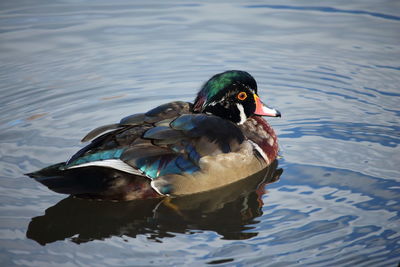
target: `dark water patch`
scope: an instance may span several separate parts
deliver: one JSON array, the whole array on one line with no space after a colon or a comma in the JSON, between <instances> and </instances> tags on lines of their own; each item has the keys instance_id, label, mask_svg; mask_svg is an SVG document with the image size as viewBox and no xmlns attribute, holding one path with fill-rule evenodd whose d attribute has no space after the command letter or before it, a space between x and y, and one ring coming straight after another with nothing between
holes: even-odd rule
<instances>
[{"instance_id":1,"label":"dark water patch","mask_svg":"<svg viewBox=\"0 0 400 267\"><path fill-rule=\"evenodd\" d=\"M400 95L399 93L389 92L388 92L381 90L373 88L368 87L364 87L365 90L369 90L377 93L381 95L391 96L395 97L399 97Z\"/></svg>"},{"instance_id":2,"label":"dark water patch","mask_svg":"<svg viewBox=\"0 0 400 267\"><path fill-rule=\"evenodd\" d=\"M400 67L388 66L380 65L376 65L374 66L378 68L391 69L396 70L400 70Z\"/></svg>"},{"instance_id":3,"label":"dark water patch","mask_svg":"<svg viewBox=\"0 0 400 267\"><path fill-rule=\"evenodd\" d=\"M221 264L225 263L232 262L235 260L231 258L227 259L214 260L206 263L209 264L214 265Z\"/></svg>"},{"instance_id":4,"label":"dark water patch","mask_svg":"<svg viewBox=\"0 0 400 267\"><path fill-rule=\"evenodd\" d=\"M397 21L400 20L400 17L388 14L358 10L347 10L334 8L330 7L316 6L298 6L278 5L247 5L246 8L265 8L283 10L289 10L312 11L316 11L326 13L342 13L346 14L346 13L354 15L367 15L384 19Z\"/></svg>"}]
</instances>

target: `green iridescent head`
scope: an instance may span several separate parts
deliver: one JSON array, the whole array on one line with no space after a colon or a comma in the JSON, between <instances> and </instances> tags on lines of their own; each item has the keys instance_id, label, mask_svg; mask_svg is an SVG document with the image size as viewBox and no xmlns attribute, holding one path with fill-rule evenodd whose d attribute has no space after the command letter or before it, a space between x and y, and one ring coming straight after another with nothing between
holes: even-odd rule
<instances>
[{"instance_id":1,"label":"green iridescent head","mask_svg":"<svg viewBox=\"0 0 400 267\"><path fill-rule=\"evenodd\" d=\"M254 78L247 72L238 70L231 70L217 74L210 78L202 87L195 100L193 111L211 114L227 119L238 124L244 123L249 117L253 115L280 116L280 112L266 107L257 96L257 84Z\"/></svg>"},{"instance_id":2,"label":"green iridescent head","mask_svg":"<svg viewBox=\"0 0 400 267\"><path fill-rule=\"evenodd\" d=\"M206 105L214 101L217 96L224 93L230 87L236 83L241 84L250 88L257 94L257 85L255 79L248 73L244 71L236 70L229 70L231 71L226 71L222 73L217 74L212 77L203 85L196 98L195 103L201 101L202 105Z\"/></svg>"}]
</instances>

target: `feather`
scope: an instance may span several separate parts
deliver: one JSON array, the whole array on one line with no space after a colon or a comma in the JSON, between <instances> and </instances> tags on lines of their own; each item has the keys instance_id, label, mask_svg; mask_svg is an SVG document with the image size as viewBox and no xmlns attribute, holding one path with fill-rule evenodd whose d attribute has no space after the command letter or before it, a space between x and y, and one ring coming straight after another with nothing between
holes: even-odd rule
<instances>
[{"instance_id":1,"label":"feather","mask_svg":"<svg viewBox=\"0 0 400 267\"><path fill-rule=\"evenodd\" d=\"M126 150L121 156L121 160L130 164L135 167L135 164L136 160L144 158L150 158L156 156L169 155L167 154L175 153L169 149L162 147L155 146L150 143L146 143L148 144L137 145Z\"/></svg>"},{"instance_id":2,"label":"feather","mask_svg":"<svg viewBox=\"0 0 400 267\"><path fill-rule=\"evenodd\" d=\"M172 129L166 126L159 126L150 129L144 133L143 138L150 139L162 140L171 139L176 139L183 138L184 136L182 132Z\"/></svg>"},{"instance_id":3,"label":"feather","mask_svg":"<svg viewBox=\"0 0 400 267\"><path fill-rule=\"evenodd\" d=\"M96 128L88 133L86 136L81 139L81 142L86 142L91 140L97 136L107 131L117 129L121 126L118 124L110 124L108 125L101 126L97 128Z\"/></svg>"},{"instance_id":4,"label":"feather","mask_svg":"<svg viewBox=\"0 0 400 267\"><path fill-rule=\"evenodd\" d=\"M151 118L151 117L158 118L165 118L163 119L175 117L182 114L187 113L190 111L192 104L187 102L179 101L176 101L164 104L152 109L145 113L146 117Z\"/></svg>"},{"instance_id":5,"label":"feather","mask_svg":"<svg viewBox=\"0 0 400 267\"><path fill-rule=\"evenodd\" d=\"M103 160L114 159L118 159L121 155L125 149L121 148L117 149L105 150L94 153L87 154L81 157L78 157L77 159L67 163L66 168L70 168L72 166L80 165L86 163L94 162Z\"/></svg>"},{"instance_id":6,"label":"feather","mask_svg":"<svg viewBox=\"0 0 400 267\"><path fill-rule=\"evenodd\" d=\"M142 172L137 169L136 169L122 161L118 159L108 159L106 160L96 161L84 163L78 165L74 165L67 168L70 169L75 168L79 168L93 166L103 167L115 169L120 171L132 174L142 176L144 176Z\"/></svg>"},{"instance_id":7,"label":"feather","mask_svg":"<svg viewBox=\"0 0 400 267\"><path fill-rule=\"evenodd\" d=\"M198 166L191 161L187 159L185 159L183 155L175 154L169 154L167 155L157 156L150 158L143 158L138 160L136 164L138 165L140 170L145 174L151 178L154 179L160 176L171 174L179 174L188 173L190 174L200 170L199 166Z\"/></svg>"},{"instance_id":8,"label":"feather","mask_svg":"<svg viewBox=\"0 0 400 267\"><path fill-rule=\"evenodd\" d=\"M177 118L169 124L174 129L178 130L189 131L193 129L196 125L195 118L197 118L190 114L186 114Z\"/></svg>"},{"instance_id":9,"label":"feather","mask_svg":"<svg viewBox=\"0 0 400 267\"><path fill-rule=\"evenodd\" d=\"M135 114L122 118L124 119L121 119L119 124L122 125L139 125L144 122L145 116L145 114L143 113L137 113L139 114Z\"/></svg>"}]
</instances>

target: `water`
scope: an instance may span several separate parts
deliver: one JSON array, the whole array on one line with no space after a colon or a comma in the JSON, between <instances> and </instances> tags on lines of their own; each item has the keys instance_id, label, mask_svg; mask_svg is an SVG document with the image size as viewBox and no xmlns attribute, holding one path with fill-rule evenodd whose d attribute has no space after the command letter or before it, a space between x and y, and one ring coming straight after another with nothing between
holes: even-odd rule
<instances>
[{"instance_id":1,"label":"water","mask_svg":"<svg viewBox=\"0 0 400 267\"><path fill-rule=\"evenodd\" d=\"M318 1L218 1L189 2L185 1L151 1L141 4L128 1L3 1L0 5L0 79L1 89L0 111L0 261L2 266L23 265L35 266L58 265L128 266L159 265L167 266L217 264L223 266L311 266L396 266L400 259L400 129L399 125L400 39L400 3L395 1L362 1L322 3ZM144 111L170 100L192 100L201 84L212 75L228 69L247 70L257 78L261 99L283 112L283 119L269 119L279 137L282 158L274 177L279 177L279 168L284 169L278 182L272 183L274 175L263 181L261 176L246 181L241 184L194 199L180 199L169 202L97 202L73 199L52 192L22 174L66 159L81 147L80 138L97 126L117 121L123 116Z\"/></svg>"}]
</instances>

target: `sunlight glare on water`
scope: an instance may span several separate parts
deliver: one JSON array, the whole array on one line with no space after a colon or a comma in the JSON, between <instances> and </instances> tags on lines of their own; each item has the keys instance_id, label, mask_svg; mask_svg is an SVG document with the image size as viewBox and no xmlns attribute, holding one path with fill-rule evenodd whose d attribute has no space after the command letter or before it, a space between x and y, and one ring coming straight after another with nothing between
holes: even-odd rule
<instances>
[{"instance_id":1,"label":"sunlight glare on water","mask_svg":"<svg viewBox=\"0 0 400 267\"><path fill-rule=\"evenodd\" d=\"M393 1L376 2L371 1L331 2L307 1L222 1L218 2L154 1L139 3L128 1L38 1L34 3L19 0L2 2L0 10L0 78L1 84L0 155L0 261L2 266L20 265L43 266L62 264L104 266L210 264L248 266L294 266L298 265L333 266L395 266L400 260L400 125L399 91L400 77L400 3ZM271 168L265 180L256 176L241 183L196 197L172 200L181 212L176 212L160 200L117 203L73 199L50 191L24 174L67 159L83 145L78 142L87 132L98 126L115 122L127 115L146 111L160 104L175 100L192 101L201 84L214 74L230 69L245 69L257 79L260 99L283 112L283 118L268 120L277 132L282 156L277 167ZM280 181L272 183L280 175Z\"/></svg>"}]
</instances>

